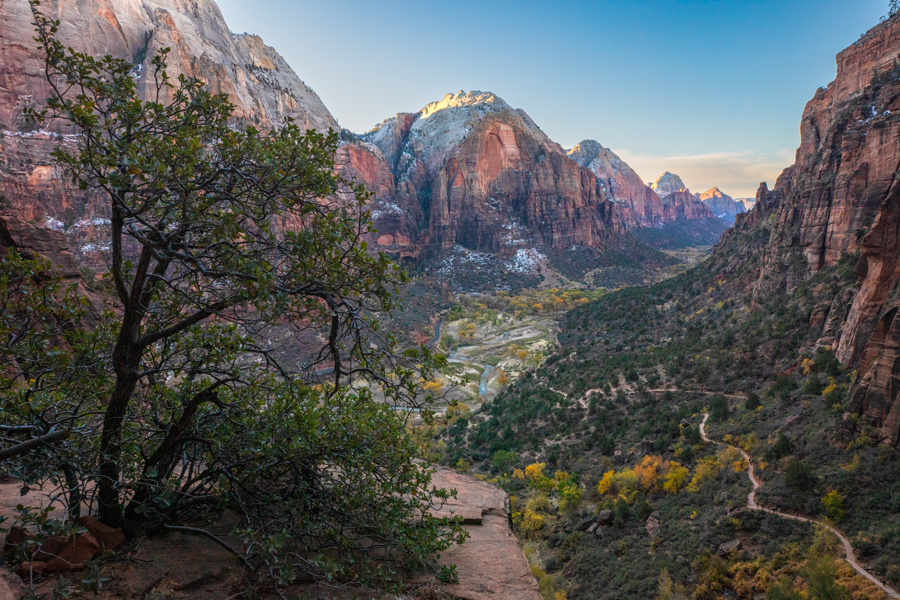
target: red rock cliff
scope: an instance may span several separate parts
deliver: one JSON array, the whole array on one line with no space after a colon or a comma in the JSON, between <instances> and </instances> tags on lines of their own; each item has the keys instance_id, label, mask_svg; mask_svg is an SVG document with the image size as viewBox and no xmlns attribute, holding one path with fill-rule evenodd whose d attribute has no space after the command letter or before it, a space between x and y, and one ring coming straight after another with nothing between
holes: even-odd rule
<instances>
[{"instance_id":1,"label":"red rock cliff","mask_svg":"<svg viewBox=\"0 0 900 600\"><path fill-rule=\"evenodd\" d=\"M593 172L569 159L560 146L548 138L523 111L514 109L490 92L463 92L449 95L416 113L400 113L361 137L368 143L358 147L377 146L380 164L389 166L396 185L389 201L381 198L374 208L381 241L397 247L404 246L408 255L416 255L423 250L436 254L458 245L471 250L500 253L537 245L553 248L567 248L572 246L601 247L610 237L625 234L624 225ZM371 172L373 186L385 175ZM360 155L355 162L365 163Z\"/></svg>"},{"instance_id":2,"label":"red rock cliff","mask_svg":"<svg viewBox=\"0 0 900 600\"><path fill-rule=\"evenodd\" d=\"M847 423L854 414L862 417L863 425L878 431L882 440L896 446L900 437L900 321L895 319L900 293L900 183L897 179L900 162L900 68L896 59L900 53L900 18L894 17L878 25L837 56L837 77L828 87L819 89L803 111L800 144L794 165L783 172L772 191L763 185L757 195L757 208L738 217L734 232L725 236L713 255L726 256L740 235L753 232L767 236L757 250L762 264L757 279L749 284L750 289L783 285L790 289L797 279L838 261L844 253L860 253L856 270L859 280L857 287L839 292L825 322L822 343L831 344L843 365L858 366L858 378L852 390ZM792 267L792 255L802 254L802 269Z\"/></svg>"},{"instance_id":3,"label":"red rock cliff","mask_svg":"<svg viewBox=\"0 0 900 600\"><path fill-rule=\"evenodd\" d=\"M61 20L59 36L64 43L92 55L110 54L133 61L139 76L139 86L146 94L153 83L149 61L160 48L170 47L169 72L173 78L182 73L202 79L214 91L227 93L236 107L237 118L262 125L278 124L285 115L293 118L302 126L324 130L338 125L318 96L297 77L281 56L256 36L232 34L214 0L148 0L138 3L127 0L86 0L75 2L52 0L40 4L45 14ZM49 153L58 144L75 144L78 138L63 130L45 131L31 129L22 118L23 107L41 104L48 94L27 0L4 0L0 22L0 166L0 193L5 210L26 221L48 221L64 229L79 259L102 264L103 258L92 238L99 235L94 224L103 222L103 204L71 188L55 167Z\"/></svg>"}]
</instances>

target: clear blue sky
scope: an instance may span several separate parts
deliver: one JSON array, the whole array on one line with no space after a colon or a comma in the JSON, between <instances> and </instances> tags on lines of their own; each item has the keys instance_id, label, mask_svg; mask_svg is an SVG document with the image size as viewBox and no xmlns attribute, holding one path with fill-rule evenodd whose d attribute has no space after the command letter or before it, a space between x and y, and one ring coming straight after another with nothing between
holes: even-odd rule
<instances>
[{"instance_id":1,"label":"clear blue sky","mask_svg":"<svg viewBox=\"0 0 900 600\"><path fill-rule=\"evenodd\" d=\"M231 30L258 34L285 57L302 79L319 94L342 126L360 133L398 112L415 111L448 92L478 89L494 92L515 107L523 109L555 140L567 148L589 137L620 153L645 180L655 179L664 169L679 173L694 192L716 185L736 197L753 195L760 180L772 184L779 171L793 162L802 110L815 91L835 78L834 54L848 46L887 12L887 0L618 0L614 1L386 0L218 0Z\"/></svg>"}]
</instances>

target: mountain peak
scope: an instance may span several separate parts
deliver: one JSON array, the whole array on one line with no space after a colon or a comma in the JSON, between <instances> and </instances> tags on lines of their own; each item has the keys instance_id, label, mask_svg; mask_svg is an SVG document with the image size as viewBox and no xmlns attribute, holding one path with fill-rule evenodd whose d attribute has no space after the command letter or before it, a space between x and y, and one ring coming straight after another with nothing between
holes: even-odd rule
<instances>
[{"instance_id":1,"label":"mountain peak","mask_svg":"<svg viewBox=\"0 0 900 600\"><path fill-rule=\"evenodd\" d=\"M730 201L734 200L730 196L722 192L718 187L715 186L700 194L699 197L700 200L705 202L712 199L726 199Z\"/></svg>"},{"instance_id":2,"label":"mountain peak","mask_svg":"<svg viewBox=\"0 0 900 600\"><path fill-rule=\"evenodd\" d=\"M683 190L688 190L681 178L677 175L670 172L666 171L654 182L649 186L661 196L666 196L672 193Z\"/></svg>"},{"instance_id":3,"label":"mountain peak","mask_svg":"<svg viewBox=\"0 0 900 600\"><path fill-rule=\"evenodd\" d=\"M461 91L454 93L447 93L444 98L438 101L430 103L423 108L419 113L421 119L425 119L438 112L450 108L471 107L482 106L497 110L511 110L511 107L501 98L492 92L478 91Z\"/></svg>"},{"instance_id":4,"label":"mountain peak","mask_svg":"<svg viewBox=\"0 0 900 600\"><path fill-rule=\"evenodd\" d=\"M589 167L592 162L607 150L597 141L588 139L580 142L567 152L569 157L581 166L585 167Z\"/></svg>"}]
</instances>

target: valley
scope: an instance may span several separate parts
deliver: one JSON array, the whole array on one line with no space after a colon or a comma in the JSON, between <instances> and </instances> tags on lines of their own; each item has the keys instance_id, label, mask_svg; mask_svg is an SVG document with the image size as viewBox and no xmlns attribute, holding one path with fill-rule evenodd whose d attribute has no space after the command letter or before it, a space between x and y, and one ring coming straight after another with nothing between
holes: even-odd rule
<instances>
[{"instance_id":1,"label":"valley","mask_svg":"<svg viewBox=\"0 0 900 600\"><path fill-rule=\"evenodd\" d=\"M883 600L900 597L900 108L900 6L837 55L835 81L814 91L800 118L800 144L789 167L750 198L711 178L693 192L696 171L664 172L651 182L629 165L651 164L648 152L605 148L586 125L563 146L512 100L483 89L446 93L358 132L345 128L281 55L255 35L235 34L214 0L91 0L75 3L0 2L0 364L0 598L195 598L394 598L398 600ZM661 170L687 164L678 139ZM82 81L80 96L58 86L67 78ZM678 101L655 83L653 97ZM671 139L658 130L643 143ZM726 163L735 153L709 153Z\"/></svg>"}]
</instances>

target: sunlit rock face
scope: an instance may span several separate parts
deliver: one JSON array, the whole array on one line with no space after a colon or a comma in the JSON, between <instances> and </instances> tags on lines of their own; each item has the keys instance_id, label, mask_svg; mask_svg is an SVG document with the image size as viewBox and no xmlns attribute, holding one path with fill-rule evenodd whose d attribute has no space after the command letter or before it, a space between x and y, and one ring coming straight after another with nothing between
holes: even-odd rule
<instances>
[{"instance_id":1,"label":"sunlit rock face","mask_svg":"<svg viewBox=\"0 0 900 600\"><path fill-rule=\"evenodd\" d=\"M845 253L861 255L855 268L860 281L855 288L840 291L827 314L820 344L832 347L843 365L858 366L858 378L853 388L846 423L853 428L853 415L859 416L863 426L878 431L882 440L897 446L900 430L900 320L895 319L900 293L900 184L897 179L900 156L900 70L894 65L900 49L900 18L893 17L873 28L855 43L837 55L837 76L833 83L817 91L804 110L801 123L801 142L794 165L784 171L771 191L764 185L760 188L754 210L737 216L734 230L724 238L716 252L723 256L736 251L731 242L757 235L767 240L759 249L760 270L750 289L783 286L790 290L796 277L807 277L820 268L837 263ZM799 269L786 262L799 253L803 258Z\"/></svg>"},{"instance_id":2,"label":"sunlit rock face","mask_svg":"<svg viewBox=\"0 0 900 600\"><path fill-rule=\"evenodd\" d=\"M752 208L755 202L753 199L735 199L724 193L715 186L697 196L697 199L708 206L715 216L730 223L734 223L736 215L746 212Z\"/></svg>"},{"instance_id":3,"label":"sunlit rock face","mask_svg":"<svg viewBox=\"0 0 900 600\"><path fill-rule=\"evenodd\" d=\"M347 147L352 147L352 169L364 159L355 152L374 146L393 177L395 189L389 198L380 198L373 207L379 232L394 250L402 246L406 255L437 254L459 246L470 251L513 254L519 249L541 246L549 248L599 247L612 236L623 234L626 229L593 172L569 159L564 150L543 133L524 111L513 108L491 92L472 91L450 94L415 113L401 113L380 124Z\"/></svg>"},{"instance_id":4,"label":"sunlit rock face","mask_svg":"<svg viewBox=\"0 0 900 600\"><path fill-rule=\"evenodd\" d=\"M52 0L40 3L42 12L60 20L59 38L64 43L96 57L108 54L134 62L139 89L144 99L156 96L151 57L164 47L172 49L168 57L170 78L181 74L201 78L213 92L225 92L234 104L237 119L262 126L275 126L285 117L292 117L300 126L325 131L338 125L317 95L305 85L275 50L265 45L258 36L232 34L213 0L81 0L74 2ZM49 94L40 53L33 39L32 15L27 0L7 0L3 2L0 23L0 136L0 191L6 211L28 222L42 222L49 219L63 228L79 259L91 263L103 264L103 248L92 240L103 236L95 225L104 220L103 203L72 188L57 170L49 154L59 143L74 148L79 138L66 129L37 130L23 120L23 109L28 106L40 106Z\"/></svg>"},{"instance_id":5,"label":"sunlit rock face","mask_svg":"<svg viewBox=\"0 0 900 600\"><path fill-rule=\"evenodd\" d=\"M664 197L670 194L687 189L684 183L678 175L671 173L667 171L657 178L658 179L649 185L660 197Z\"/></svg>"}]
</instances>

